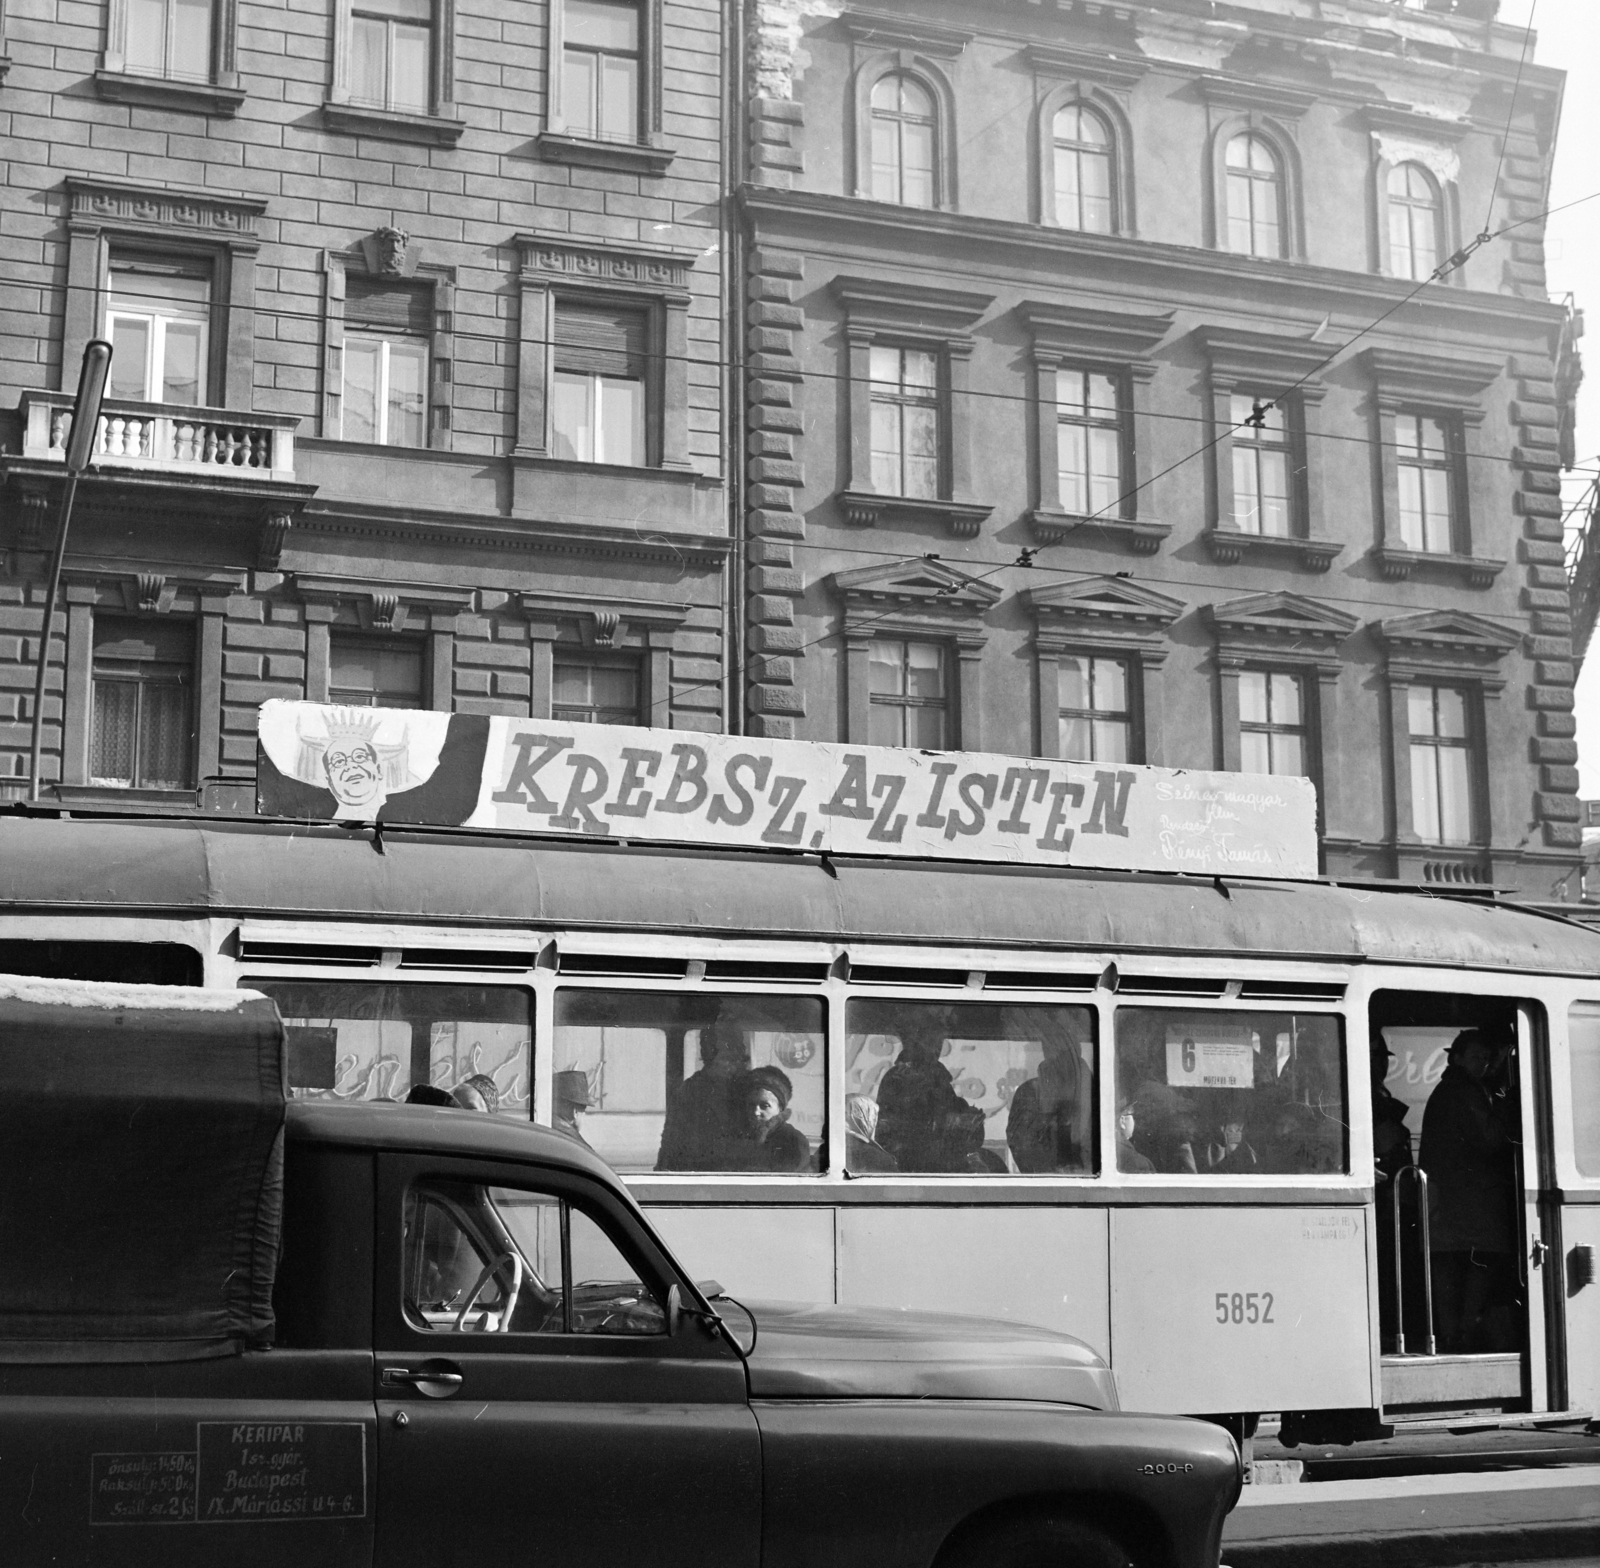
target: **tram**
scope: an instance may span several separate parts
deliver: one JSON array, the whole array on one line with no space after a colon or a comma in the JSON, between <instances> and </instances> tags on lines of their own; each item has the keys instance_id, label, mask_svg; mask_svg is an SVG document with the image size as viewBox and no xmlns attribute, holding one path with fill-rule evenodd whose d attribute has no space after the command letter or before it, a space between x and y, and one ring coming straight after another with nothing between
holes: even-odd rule
<instances>
[{"instance_id":1,"label":"tram","mask_svg":"<svg viewBox=\"0 0 1600 1568\"><path fill-rule=\"evenodd\" d=\"M401 1099L414 1084L491 1078L501 1113L567 1125L611 1161L690 1268L740 1296L914 1307L1014 1318L1077 1334L1112 1361L1125 1408L1225 1416L1243 1433L1265 1411L1308 1439L1351 1437L1426 1416L1593 1414L1600 1398L1600 934L1504 904L1364 886L681 846L412 827L93 815L0 815L0 970L257 989L274 998L290 1026L296 1095ZM1505 1136L1478 1184L1506 1238L1471 1328L1441 1240L1441 1173L1414 1167L1430 1097L1469 1053L1485 1060L1475 1082ZM764 1115L787 1129L775 1142L756 1126Z\"/></svg>"}]
</instances>

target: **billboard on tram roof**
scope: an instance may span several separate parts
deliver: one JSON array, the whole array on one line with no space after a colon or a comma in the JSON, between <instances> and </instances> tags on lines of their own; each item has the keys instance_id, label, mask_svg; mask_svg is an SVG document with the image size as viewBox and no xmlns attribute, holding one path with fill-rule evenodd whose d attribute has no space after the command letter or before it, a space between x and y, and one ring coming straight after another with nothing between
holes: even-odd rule
<instances>
[{"instance_id":1,"label":"billboard on tram roof","mask_svg":"<svg viewBox=\"0 0 1600 1568\"><path fill-rule=\"evenodd\" d=\"M691 733L630 726L273 701L259 711L258 809L262 816L482 828L539 835L623 837L633 841L853 855L1295 878L1318 874L1314 785L1305 778Z\"/></svg>"}]
</instances>

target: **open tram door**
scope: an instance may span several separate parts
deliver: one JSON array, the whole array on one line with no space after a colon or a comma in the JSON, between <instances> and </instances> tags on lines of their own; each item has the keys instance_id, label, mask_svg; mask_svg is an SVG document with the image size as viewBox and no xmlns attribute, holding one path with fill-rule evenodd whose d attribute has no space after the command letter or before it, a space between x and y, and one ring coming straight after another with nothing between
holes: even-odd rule
<instances>
[{"instance_id":1,"label":"open tram door","mask_svg":"<svg viewBox=\"0 0 1600 1568\"><path fill-rule=\"evenodd\" d=\"M1547 1037L1543 1009L1536 1004L1488 996L1383 989L1371 998L1370 1031L1376 1206L1374 1233L1381 1347L1381 1398L1386 1421L1548 1411L1565 1405L1560 1343L1563 1304L1553 1295L1558 1270L1548 1266L1559 1225L1551 1163Z\"/></svg>"}]
</instances>

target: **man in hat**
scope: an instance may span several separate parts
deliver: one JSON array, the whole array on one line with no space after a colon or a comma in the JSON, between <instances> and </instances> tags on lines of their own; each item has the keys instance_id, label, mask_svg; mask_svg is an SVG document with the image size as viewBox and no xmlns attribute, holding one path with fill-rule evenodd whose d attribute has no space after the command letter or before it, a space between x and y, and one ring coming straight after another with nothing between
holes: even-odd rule
<instances>
[{"instance_id":1,"label":"man in hat","mask_svg":"<svg viewBox=\"0 0 1600 1568\"><path fill-rule=\"evenodd\" d=\"M1397 1331L1394 1241L1393 1184L1400 1172L1414 1163L1411 1133L1406 1124L1407 1105L1386 1086L1394 1053L1379 1039L1370 1048L1370 1074L1374 1156L1377 1182L1376 1219L1381 1332L1386 1339L1392 1338ZM1410 1227L1407 1228L1408 1247L1412 1246Z\"/></svg>"},{"instance_id":2,"label":"man in hat","mask_svg":"<svg viewBox=\"0 0 1600 1568\"><path fill-rule=\"evenodd\" d=\"M1460 1032L1448 1049L1448 1065L1425 1106L1418 1162L1429 1178L1430 1247L1436 1336L1441 1353L1477 1353L1515 1349L1516 1336L1512 1313L1516 1302L1518 1230L1515 1202L1517 1183L1512 1159L1518 1133L1517 1117L1503 1089L1495 1089L1496 1070L1504 1059L1505 1049L1478 1028Z\"/></svg>"},{"instance_id":3,"label":"man in hat","mask_svg":"<svg viewBox=\"0 0 1600 1568\"><path fill-rule=\"evenodd\" d=\"M552 1082L553 1104L552 1126L555 1130L565 1133L587 1148L592 1148L582 1134L578 1118L591 1104L587 1075L581 1070L572 1069L554 1072Z\"/></svg>"}]
</instances>

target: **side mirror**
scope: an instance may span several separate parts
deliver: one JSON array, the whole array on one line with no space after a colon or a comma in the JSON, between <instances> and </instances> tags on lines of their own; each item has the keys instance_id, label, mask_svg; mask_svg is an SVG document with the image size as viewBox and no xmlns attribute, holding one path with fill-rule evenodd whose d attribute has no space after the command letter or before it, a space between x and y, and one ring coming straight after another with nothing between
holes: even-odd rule
<instances>
[{"instance_id":1,"label":"side mirror","mask_svg":"<svg viewBox=\"0 0 1600 1568\"><path fill-rule=\"evenodd\" d=\"M668 1289L665 1308L665 1326L669 1337L676 1338L681 1331L683 1318L683 1299L681 1287L674 1282Z\"/></svg>"}]
</instances>

